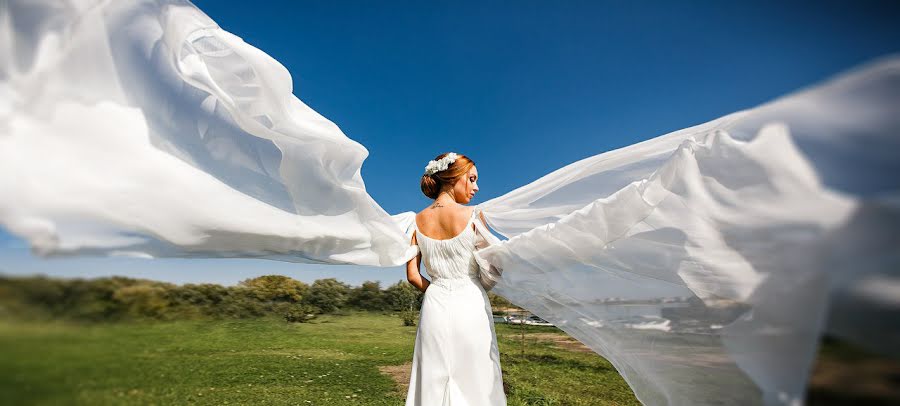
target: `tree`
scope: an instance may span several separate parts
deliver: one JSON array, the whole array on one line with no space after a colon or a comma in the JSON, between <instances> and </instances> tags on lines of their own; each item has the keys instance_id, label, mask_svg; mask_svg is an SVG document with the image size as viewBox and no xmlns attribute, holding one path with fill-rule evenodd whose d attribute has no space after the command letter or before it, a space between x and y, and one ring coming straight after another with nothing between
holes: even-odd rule
<instances>
[{"instance_id":1,"label":"tree","mask_svg":"<svg viewBox=\"0 0 900 406\"><path fill-rule=\"evenodd\" d=\"M125 313L132 317L139 318L145 318L162 319L167 318L168 312L170 305L166 292L170 287L166 285L158 283L141 283L122 287L114 291L113 298L116 302L123 304Z\"/></svg>"},{"instance_id":2,"label":"tree","mask_svg":"<svg viewBox=\"0 0 900 406\"><path fill-rule=\"evenodd\" d=\"M380 286L380 282L374 281L365 281L362 285L351 290L348 297L347 304L356 308L364 310L383 310L385 306L385 296Z\"/></svg>"},{"instance_id":3,"label":"tree","mask_svg":"<svg viewBox=\"0 0 900 406\"><path fill-rule=\"evenodd\" d=\"M424 294L407 282L402 280L385 290L385 299L391 309L399 312L405 326L414 326L418 318L418 313L417 309L420 308Z\"/></svg>"},{"instance_id":4,"label":"tree","mask_svg":"<svg viewBox=\"0 0 900 406\"><path fill-rule=\"evenodd\" d=\"M249 289L252 295L263 302L285 302L300 303L309 290L309 286L304 283L285 276L277 275L267 275L245 280L239 283L238 285Z\"/></svg>"},{"instance_id":5,"label":"tree","mask_svg":"<svg viewBox=\"0 0 900 406\"><path fill-rule=\"evenodd\" d=\"M341 282L334 278L316 280L310 287L308 293L304 300L304 304L308 304L316 307L324 313L334 312L345 305L350 291L350 286Z\"/></svg>"},{"instance_id":6,"label":"tree","mask_svg":"<svg viewBox=\"0 0 900 406\"><path fill-rule=\"evenodd\" d=\"M407 282L402 280L384 290L384 298L390 309L395 311L414 310L420 305L420 300L421 294L419 290Z\"/></svg>"},{"instance_id":7,"label":"tree","mask_svg":"<svg viewBox=\"0 0 900 406\"><path fill-rule=\"evenodd\" d=\"M170 301L175 304L181 306L194 306L202 308L214 307L223 301L228 294L228 288L217 284L186 284L181 286L177 286L169 290Z\"/></svg>"},{"instance_id":8,"label":"tree","mask_svg":"<svg viewBox=\"0 0 900 406\"><path fill-rule=\"evenodd\" d=\"M316 307L306 304L298 304L286 310L283 314L283 318L286 322L293 323L304 323L316 318L318 310Z\"/></svg>"},{"instance_id":9,"label":"tree","mask_svg":"<svg viewBox=\"0 0 900 406\"><path fill-rule=\"evenodd\" d=\"M65 284L65 292L60 302L56 307L58 316L69 317L80 320L101 321L117 320L127 313L126 305L114 298L115 292L119 289L137 284L138 280L122 277L107 277L88 280L82 279L74 279Z\"/></svg>"},{"instance_id":10,"label":"tree","mask_svg":"<svg viewBox=\"0 0 900 406\"><path fill-rule=\"evenodd\" d=\"M168 290L167 294L171 305L170 313L178 316L182 318L187 318L200 315L211 316L219 316L221 313L221 305L227 298L230 288L215 284L210 284L187 284L180 286L176 286Z\"/></svg>"},{"instance_id":11,"label":"tree","mask_svg":"<svg viewBox=\"0 0 900 406\"><path fill-rule=\"evenodd\" d=\"M233 318L249 318L262 317L271 314L271 306L261 302L252 290L243 286L233 286L227 288L227 295L225 295L221 303L214 308L215 315Z\"/></svg>"}]
</instances>

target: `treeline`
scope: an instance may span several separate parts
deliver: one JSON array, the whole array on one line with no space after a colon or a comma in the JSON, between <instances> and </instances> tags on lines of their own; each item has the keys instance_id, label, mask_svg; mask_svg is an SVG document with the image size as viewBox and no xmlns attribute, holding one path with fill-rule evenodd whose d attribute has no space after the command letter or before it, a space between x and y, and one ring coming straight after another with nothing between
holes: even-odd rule
<instances>
[{"instance_id":1,"label":"treeline","mask_svg":"<svg viewBox=\"0 0 900 406\"><path fill-rule=\"evenodd\" d=\"M333 278L316 280L312 285L284 276L268 275L245 280L234 286L225 286L214 284L189 284L179 285L157 281L120 277L85 279L64 279L41 276L27 277L0 276L0 316L39 319L65 319L82 321L161 320L200 318L240 319L277 316L291 322L302 322L313 319L320 314L334 313L353 309L386 312L399 312L407 325L414 324L423 294L403 280L383 289L378 281L369 281L354 287ZM490 293L492 304L499 306L510 306L508 301Z\"/></svg>"}]
</instances>

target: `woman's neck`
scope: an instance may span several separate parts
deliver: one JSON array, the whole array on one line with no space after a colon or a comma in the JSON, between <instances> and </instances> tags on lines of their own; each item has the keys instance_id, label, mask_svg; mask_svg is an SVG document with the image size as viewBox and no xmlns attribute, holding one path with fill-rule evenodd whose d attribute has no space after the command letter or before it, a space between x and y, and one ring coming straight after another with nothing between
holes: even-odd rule
<instances>
[{"instance_id":1,"label":"woman's neck","mask_svg":"<svg viewBox=\"0 0 900 406\"><path fill-rule=\"evenodd\" d=\"M441 207L454 206L458 204L455 200L452 195L450 191L444 191L439 194L437 198L436 198L432 207Z\"/></svg>"}]
</instances>

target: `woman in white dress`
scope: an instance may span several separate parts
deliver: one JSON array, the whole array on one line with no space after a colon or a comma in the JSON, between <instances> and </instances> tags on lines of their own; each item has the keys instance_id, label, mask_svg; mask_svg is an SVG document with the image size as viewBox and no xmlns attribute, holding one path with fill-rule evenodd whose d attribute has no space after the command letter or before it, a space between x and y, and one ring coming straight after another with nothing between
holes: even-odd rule
<instances>
[{"instance_id":1,"label":"woman in white dress","mask_svg":"<svg viewBox=\"0 0 900 406\"><path fill-rule=\"evenodd\" d=\"M463 155L446 152L429 163L421 183L422 191L435 202L416 215L412 244L419 246L419 254L407 263L407 280L426 294L423 301L415 345L410 383L406 405L441 405L446 406L475 405L506 405L506 400L503 388L498 348L488 296L478 277L478 266L473 253L487 230L476 222L484 222L473 208L465 206L478 190L477 182L478 174L474 163ZM431 281L423 278L420 272L420 263L424 263Z\"/></svg>"}]
</instances>

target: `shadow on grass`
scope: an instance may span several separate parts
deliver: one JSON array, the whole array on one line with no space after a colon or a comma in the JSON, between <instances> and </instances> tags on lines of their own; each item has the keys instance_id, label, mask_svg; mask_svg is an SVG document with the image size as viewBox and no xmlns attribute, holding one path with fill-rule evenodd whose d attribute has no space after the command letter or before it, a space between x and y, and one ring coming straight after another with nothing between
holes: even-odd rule
<instances>
[{"instance_id":1,"label":"shadow on grass","mask_svg":"<svg viewBox=\"0 0 900 406\"><path fill-rule=\"evenodd\" d=\"M562 368L569 370L576 369L574 370L601 372L614 371L612 367L565 357L561 357L553 354L525 354L524 357L520 354L513 354L507 355L503 354L503 363L508 363L512 365L523 363L534 363L552 365L555 367Z\"/></svg>"}]
</instances>

